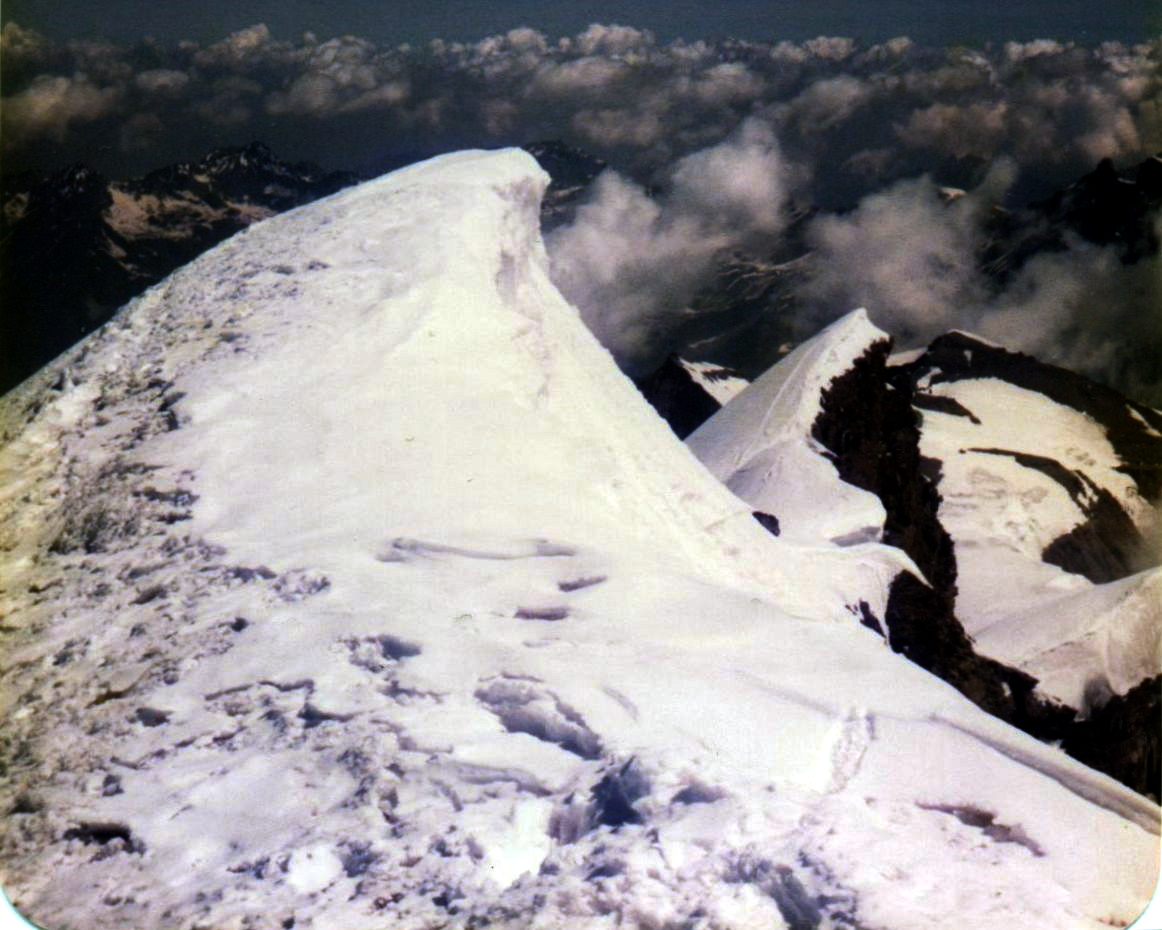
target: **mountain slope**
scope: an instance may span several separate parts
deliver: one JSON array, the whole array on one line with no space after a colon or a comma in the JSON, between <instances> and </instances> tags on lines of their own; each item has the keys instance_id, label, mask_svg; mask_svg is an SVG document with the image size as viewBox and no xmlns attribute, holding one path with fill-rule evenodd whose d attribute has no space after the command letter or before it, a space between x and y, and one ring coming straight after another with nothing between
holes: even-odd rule
<instances>
[{"instance_id":1,"label":"mountain slope","mask_svg":"<svg viewBox=\"0 0 1162 930\"><path fill-rule=\"evenodd\" d=\"M889 584L911 561L880 543L799 545L774 537L669 433L551 285L536 224L546 178L526 153L447 155L252 226L129 305L109 325L0 402L4 639L1 882L18 907L46 925L122 926L595 926L816 927L1047 926L1093 930L1133 919L1157 876L1158 808L1111 780L999 722L890 650L858 621L862 604L883 617Z\"/></svg>"},{"instance_id":2,"label":"mountain slope","mask_svg":"<svg viewBox=\"0 0 1162 930\"><path fill-rule=\"evenodd\" d=\"M1156 584L1158 555L1149 542L1159 530L1155 502L1162 493L1162 414L1072 373L955 332L935 341L921 356L898 370L897 382L911 383L922 417L920 450L939 464L940 519L955 541L958 572L957 614L985 652L1052 679L1045 689L1071 705L1088 711L1087 690L1100 702L1159 672L1162 605L1146 593ZM1103 644L1085 661L1064 656L1085 639ZM1050 661L1044 650L1056 650L1059 658Z\"/></svg>"}]
</instances>

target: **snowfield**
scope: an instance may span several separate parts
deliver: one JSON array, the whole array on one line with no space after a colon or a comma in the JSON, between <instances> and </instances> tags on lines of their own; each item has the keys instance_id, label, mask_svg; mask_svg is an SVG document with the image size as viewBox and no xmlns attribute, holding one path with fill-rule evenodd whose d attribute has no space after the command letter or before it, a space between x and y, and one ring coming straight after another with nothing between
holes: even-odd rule
<instances>
[{"instance_id":1,"label":"snowfield","mask_svg":"<svg viewBox=\"0 0 1162 930\"><path fill-rule=\"evenodd\" d=\"M959 372L950 381L926 349L891 356L889 372L917 366L911 404L920 423L918 449L939 492L938 523L952 538L956 616L980 653L1035 676L1039 695L1086 714L1162 672L1162 572L1148 546L1159 530L1160 511L1145 498L1133 474L1158 456L1141 450L1129 468L1110 441L1110 429L1083 411L998 377ZM725 405L687 438L687 445L728 487L758 510L776 516L782 539L817 544L828 541L841 545L881 538L886 516L879 496L845 482L814 428L830 385L876 347L891 341L858 309L804 343L750 385L726 399ZM959 338L1008 356L1018 378L1023 368L1053 382L1036 359L1014 357L1002 348L960 332ZM834 416L854 433L870 411L848 399ZM1131 425L1150 441L1159 434L1133 407L1126 407ZM1070 535L1082 534L1071 558L1053 554ZM1125 549L1127 560L1154 564L1137 572L1116 563ZM892 392L901 387L888 381L874 387ZM1096 581L1077 569L1088 568Z\"/></svg>"},{"instance_id":2,"label":"snowfield","mask_svg":"<svg viewBox=\"0 0 1162 930\"><path fill-rule=\"evenodd\" d=\"M0 401L0 575L3 636L0 883L21 913L50 928L467 927L926 930L940 925L1101 930L1128 925L1146 905L1158 873L1159 808L1128 789L987 715L859 623L861 601L881 617L889 583L910 560L876 541L874 507L821 470L810 478L816 522L778 539L668 431L550 283L536 212L547 178L525 152L445 155L260 223L211 251L127 307L102 330ZM856 315L835 332L865 341L871 325ZM730 453L756 477L776 464Z\"/></svg>"}]
</instances>

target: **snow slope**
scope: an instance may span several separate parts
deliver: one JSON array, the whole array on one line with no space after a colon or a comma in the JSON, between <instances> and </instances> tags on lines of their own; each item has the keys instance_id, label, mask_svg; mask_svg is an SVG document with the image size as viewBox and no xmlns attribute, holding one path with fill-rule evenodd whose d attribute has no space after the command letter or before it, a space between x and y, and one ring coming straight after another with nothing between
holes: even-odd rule
<instances>
[{"instance_id":1,"label":"snow slope","mask_svg":"<svg viewBox=\"0 0 1162 930\"><path fill-rule=\"evenodd\" d=\"M878 609L903 560L882 545L797 544L768 534L650 412L550 283L536 225L546 177L524 152L445 155L249 228L129 305L107 327L0 401L0 535L4 652L0 696L4 719L0 883L21 911L50 927L533 927L822 927L1103 928L1125 924L1141 910L1157 875L1159 809L1127 789L989 717L856 623L859 599ZM851 511L821 482L817 505ZM856 317L851 340L870 337Z\"/></svg>"},{"instance_id":2,"label":"snow slope","mask_svg":"<svg viewBox=\"0 0 1162 930\"><path fill-rule=\"evenodd\" d=\"M933 385L927 393L956 401L971 417L926 411L921 443L923 453L942 462L941 493L944 500L940 518L957 543L957 557L963 588L957 611L974 634L1022 604L1041 599L1046 591L1078 590L1089 586L1085 579L1042 560L1042 552L1055 540L1086 520L1084 511L1060 480L1018 459L1016 454L1034 455L1086 475L1094 486L1107 489L1138 524L1152 519L1151 509L1138 493L1133 479L1119 470L1122 465L1098 423L1080 412L1037 393L991 377ZM1014 564L1025 565L1026 571L1014 572ZM998 559L1005 559L1003 571L999 571Z\"/></svg>"},{"instance_id":3,"label":"snow slope","mask_svg":"<svg viewBox=\"0 0 1162 930\"><path fill-rule=\"evenodd\" d=\"M695 382L714 398L720 406L724 405L748 386L749 382L738 374L711 363L679 359L679 363Z\"/></svg>"},{"instance_id":4,"label":"snow slope","mask_svg":"<svg viewBox=\"0 0 1162 930\"><path fill-rule=\"evenodd\" d=\"M1158 675L1162 668L1162 569L1154 568L1123 579L1049 597L1008 616L977 635L976 640L983 653L1004 659L1038 678L1038 690L1072 707L1088 710L1107 701L1113 694L1123 695L1145 679Z\"/></svg>"}]
</instances>

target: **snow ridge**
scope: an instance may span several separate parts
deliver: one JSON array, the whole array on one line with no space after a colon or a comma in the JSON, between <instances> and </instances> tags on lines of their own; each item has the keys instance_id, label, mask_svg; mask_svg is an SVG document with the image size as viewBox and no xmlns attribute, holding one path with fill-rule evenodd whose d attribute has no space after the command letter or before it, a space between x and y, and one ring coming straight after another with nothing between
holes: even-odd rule
<instances>
[{"instance_id":1,"label":"snow ridge","mask_svg":"<svg viewBox=\"0 0 1162 930\"><path fill-rule=\"evenodd\" d=\"M879 926L923 930L948 919L969 930L1011 925L1093 929L1137 914L1156 877L1156 806L984 714L949 687L892 653L851 615L861 599L879 612L903 560L881 545L800 544L774 537L665 429L552 285L537 230L537 201L547 179L526 153L448 155L252 226L143 296L95 336L3 400L0 514L5 646L0 705L7 723L0 875L16 906L41 923L95 927L244 926L263 919L294 926L636 926Z\"/></svg>"},{"instance_id":2,"label":"snow ridge","mask_svg":"<svg viewBox=\"0 0 1162 930\"><path fill-rule=\"evenodd\" d=\"M779 516L781 536L806 544L874 542L881 538L885 512L877 496L843 482L817 442L811 440L811 425L820 413L820 399L827 384L873 344L889 337L870 323L865 309L852 312L800 346L746 388L686 440L689 447L718 478L756 509Z\"/></svg>"}]
</instances>

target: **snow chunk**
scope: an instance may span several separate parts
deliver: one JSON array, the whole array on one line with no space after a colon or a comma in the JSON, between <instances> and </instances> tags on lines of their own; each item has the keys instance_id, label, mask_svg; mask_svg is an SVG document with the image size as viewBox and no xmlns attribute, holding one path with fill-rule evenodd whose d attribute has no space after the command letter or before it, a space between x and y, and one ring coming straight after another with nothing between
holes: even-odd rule
<instances>
[{"instance_id":1,"label":"snow chunk","mask_svg":"<svg viewBox=\"0 0 1162 930\"><path fill-rule=\"evenodd\" d=\"M719 366L704 362L697 362L679 358L678 362L694 381L721 405L726 404L745 389L749 383L745 378Z\"/></svg>"}]
</instances>

